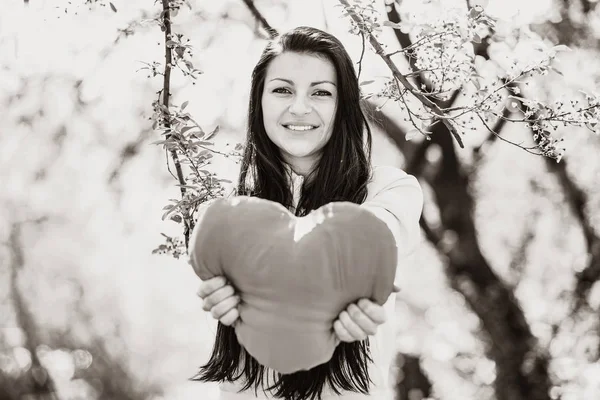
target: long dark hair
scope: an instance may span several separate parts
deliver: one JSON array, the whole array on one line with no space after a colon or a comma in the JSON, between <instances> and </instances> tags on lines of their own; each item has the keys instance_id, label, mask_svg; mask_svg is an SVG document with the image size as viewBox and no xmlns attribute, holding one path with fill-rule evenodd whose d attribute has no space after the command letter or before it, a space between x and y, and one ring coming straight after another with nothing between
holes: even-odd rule
<instances>
[{"instance_id":1,"label":"long dark hair","mask_svg":"<svg viewBox=\"0 0 600 400\"><path fill-rule=\"evenodd\" d=\"M324 148L318 163L305 181L300 200L295 212L297 216L302 216L332 201L345 201L361 204L367 196L367 184L371 176L370 160L371 152L371 132L364 114L360 106L360 92L353 62L339 40L326 32L310 27L298 27L276 38L268 44L253 71L248 112L247 135L238 182L237 194L254 196L274 201L291 209L292 197L286 173L286 167L278 148L268 137L263 122L262 97L267 69L271 61L283 52L293 52L318 56L329 60L336 69L338 87L338 97L332 135ZM266 388L276 397L293 400L319 399L326 384L339 395L341 390L368 393L370 381L367 365L371 361L368 340L338 345L330 361L306 371L300 371L286 375L274 373L272 377L265 376L267 369L261 365L238 343L234 328L219 323L212 355L208 362L202 366L194 380L217 382L244 380L243 390L265 388L265 378L275 382Z\"/></svg>"}]
</instances>

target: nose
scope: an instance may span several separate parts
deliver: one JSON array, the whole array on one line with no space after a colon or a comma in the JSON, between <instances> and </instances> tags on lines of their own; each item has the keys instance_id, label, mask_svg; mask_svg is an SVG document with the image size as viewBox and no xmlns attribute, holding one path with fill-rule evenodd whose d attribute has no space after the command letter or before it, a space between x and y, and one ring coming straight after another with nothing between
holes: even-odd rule
<instances>
[{"instance_id":1,"label":"nose","mask_svg":"<svg viewBox=\"0 0 600 400\"><path fill-rule=\"evenodd\" d=\"M303 96L296 96L292 102L289 107L289 112L294 115L304 115L309 114L312 108L310 105Z\"/></svg>"}]
</instances>

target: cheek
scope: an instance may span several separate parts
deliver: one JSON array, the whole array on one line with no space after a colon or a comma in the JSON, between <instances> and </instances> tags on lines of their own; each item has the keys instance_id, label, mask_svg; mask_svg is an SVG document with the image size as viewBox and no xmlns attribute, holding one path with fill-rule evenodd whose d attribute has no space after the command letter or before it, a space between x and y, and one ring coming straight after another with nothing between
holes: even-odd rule
<instances>
[{"instance_id":1,"label":"cheek","mask_svg":"<svg viewBox=\"0 0 600 400\"><path fill-rule=\"evenodd\" d=\"M262 104L263 121L265 125L269 124L273 125L278 123L281 113L284 108L280 102L266 96L267 97L263 97Z\"/></svg>"},{"instance_id":2,"label":"cheek","mask_svg":"<svg viewBox=\"0 0 600 400\"><path fill-rule=\"evenodd\" d=\"M333 125L335 120L336 112L336 107L337 106L333 105L327 111L326 117L327 119L326 123L329 125L328 128L329 130L333 129Z\"/></svg>"},{"instance_id":3,"label":"cheek","mask_svg":"<svg viewBox=\"0 0 600 400\"><path fill-rule=\"evenodd\" d=\"M262 104L263 125L267 128L274 123L275 116L274 115L274 110L272 104L267 100L269 99L263 99Z\"/></svg>"},{"instance_id":4,"label":"cheek","mask_svg":"<svg viewBox=\"0 0 600 400\"><path fill-rule=\"evenodd\" d=\"M333 124L335 117L337 109L337 104L335 103L333 103L329 105L327 109L327 113L330 125L331 124Z\"/></svg>"}]
</instances>

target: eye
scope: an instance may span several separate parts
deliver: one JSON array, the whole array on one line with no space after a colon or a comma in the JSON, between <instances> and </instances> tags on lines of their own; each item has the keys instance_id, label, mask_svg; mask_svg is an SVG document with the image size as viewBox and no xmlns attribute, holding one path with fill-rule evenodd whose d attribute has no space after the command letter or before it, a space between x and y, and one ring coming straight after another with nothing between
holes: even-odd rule
<instances>
[{"instance_id":1,"label":"eye","mask_svg":"<svg viewBox=\"0 0 600 400\"><path fill-rule=\"evenodd\" d=\"M285 94L289 94L291 93L287 88L283 87L279 87L272 90L272 93Z\"/></svg>"},{"instance_id":2,"label":"eye","mask_svg":"<svg viewBox=\"0 0 600 400\"><path fill-rule=\"evenodd\" d=\"M332 96L331 92L330 92L326 90L317 90L314 94L318 96Z\"/></svg>"}]
</instances>

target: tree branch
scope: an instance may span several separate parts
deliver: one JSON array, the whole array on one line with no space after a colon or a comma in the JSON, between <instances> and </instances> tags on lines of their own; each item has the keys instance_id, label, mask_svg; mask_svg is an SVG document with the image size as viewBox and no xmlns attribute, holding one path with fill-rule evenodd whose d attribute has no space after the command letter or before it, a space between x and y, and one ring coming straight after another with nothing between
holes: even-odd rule
<instances>
[{"instance_id":1,"label":"tree branch","mask_svg":"<svg viewBox=\"0 0 600 400\"><path fill-rule=\"evenodd\" d=\"M443 124L447 126L449 132L455 139L461 148L465 148L459 133L451 122L445 118L444 112L440 109L438 105L430 99L418 89L414 87L407 77L402 74L378 41L371 32L363 32L367 35L369 42L375 51L386 64L392 73L395 79L399 82L416 98L437 117L441 120ZM340 3L346 8L349 13L349 15L360 27L363 23L362 18L352 10L347 0L339 0Z\"/></svg>"},{"instance_id":2,"label":"tree branch","mask_svg":"<svg viewBox=\"0 0 600 400\"><path fill-rule=\"evenodd\" d=\"M584 236L586 245L586 249L590 257L589 261L584 269L576 274L576 285L574 291L575 300L573 308L574 313L578 312L581 308L587 302L586 298L594 283L600 280L600 238L595 232L590 221L585 214L585 208L588 201L586 193L573 182L568 173L567 160L562 160L559 164L547 157L544 157L547 169L555 175L562 188L570 208L582 229ZM520 110L526 116L530 111L529 107L521 101L521 106ZM531 130L532 137L536 132ZM521 95L526 98L525 93Z\"/></svg>"},{"instance_id":3,"label":"tree branch","mask_svg":"<svg viewBox=\"0 0 600 400\"><path fill-rule=\"evenodd\" d=\"M49 400L59 400L54 382L45 367L41 363L37 351L42 342L38 336L38 329L33 314L29 309L25 299L22 294L18 284L18 274L24 268L25 262L20 236L22 223L13 223L11 229L8 243L8 247L11 255L10 270L10 284L11 296L15 311L17 325L24 331L24 347L29 351L31 358L31 367L26 372L24 370L18 386L24 391L19 398L29 395L34 395L35 398L41 398ZM42 222L42 219L35 222Z\"/></svg>"},{"instance_id":4,"label":"tree branch","mask_svg":"<svg viewBox=\"0 0 600 400\"><path fill-rule=\"evenodd\" d=\"M170 95L170 83L172 60L172 50L168 43L171 38L172 33L171 24L171 14L169 4L169 0L162 0L163 13L162 14L163 27L165 40L165 64L163 76L162 104L168 117L169 111ZM185 198L187 191L185 187L186 183L179 158L176 150L173 149L169 151L174 163L182 197ZM190 234L194 227L194 223L189 214L189 209L182 208L183 219L184 223L184 234L186 250L188 247ZM170 128L169 118L165 118L164 123L166 128ZM170 139L171 133L167 134L166 139Z\"/></svg>"},{"instance_id":5,"label":"tree branch","mask_svg":"<svg viewBox=\"0 0 600 400\"><path fill-rule=\"evenodd\" d=\"M587 196L585 192L577 186L569 176L566 162L556 163L547 158L546 163L548 170L554 173L562 187L571 210L582 228L586 244L587 251L590 257L587 266L580 272L576 273L576 285L574 290L575 300L573 311L578 312L587 301L587 296L594 283L600 279L600 237L595 232L589 220L585 214L585 207L587 203Z\"/></svg>"},{"instance_id":6,"label":"tree branch","mask_svg":"<svg viewBox=\"0 0 600 400\"><path fill-rule=\"evenodd\" d=\"M488 354L496 363L497 377L495 381L496 395L499 400L549 400L550 379L547 370L548 356L537 348L537 340L533 335L517 300L512 292L493 271L479 248L473 217L474 200L468 190L468 177L462 173L449 135L434 135L431 140L442 149L443 159L434 176L428 180L434 192L440 211L443 231L454 232L458 239L454 245L441 248L442 236L428 226L423 218L421 224L427 238L447 259L447 273L452 287L464 296L467 302L481 320L486 334L490 336Z\"/></svg>"},{"instance_id":7,"label":"tree branch","mask_svg":"<svg viewBox=\"0 0 600 400\"><path fill-rule=\"evenodd\" d=\"M151 129L147 128L140 131L138 136L135 140L130 142L122 148L117 164L109 175L108 182L109 185L115 182L118 178L124 166L136 156L140 152L141 148L146 142L146 140L151 133Z\"/></svg>"},{"instance_id":8,"label":"tree branch","mask_svg":"<svg viewBox=\"0 0 600 400\"><path fill-rule=\"evenodd\" d=\"M69 332L70 327L64 332L44 332L44 342L40 337L40 329L36 322L34 313L30 310L18 284L18 274L26 267L21 236L21 228L26 223L40 224L48 218L42 218L35 220L12 224L7 245L10 256L9 268L10 294L14 306L17 325L24 333L25 338L24 347L30 351L32 367L15 378L5 375L0 368L0 399L17 400L28 398L39 400L59 400L52 377L41 363L37 351L38 347L43 344L55 349L86 349L93 355L93 361L88 368L76 369L75 379L85 379L87 383L98 391L100 400L126 399L133 400L140 400L149 398L160 393L160 388L151 382L143 387L136 387L135 382L124 363L112 356L108 350L104 338L92 335L91 343L82 343ZM92 316L82 308L81 298L75 306L84 320L83 325L93 330ZM83 296L83 288L79 286L79 293Z\"/></svg>"},{"instance_id":9,"label":"tree branch","mask_svg":"<svg viewBox=\"0 0 600 400\"><path fill-rule=\"evenodd\" d=\"M568 174L568 163L565 159L558 163L544 156L548 170L556 175L558 181L562 187L570 207L582 228L586 243L587 251L590 257L588 264L582 271L576 274L576 285L574 290L575 300L573 312L578 312L585 303L590 290L594 283L600 280L600 238L596 234L589 220L585 215L584 210L587 203L587 194L575 184ZM483 145L475 149L476 156L484 145L488 145L495 141L506 122L505 118L500 118L493 129L496 134L491 132ZM488 50L489 41L482 41L482 45L476 47L476 54L489 60ZM531 110L521 101L521 110L524 115ZM590 5L588 0L582 0L584 7L584 11L590 11L597 3L592 4L592 8L586 10L585 5ZM503 111L503 117L510 113L505 107ZM564 3L567 8L570 2L565 0ZM567 45L573 44L571 37L571 41L567 41ZM527 98L522 89L521 96ZM531 130L532 138L536 133ZM513 83L513 88L517 85Z\"/></svg>"},{"instance_id":10,"label":"tree branch","mask_svg":"<svg viewBox=\"0 0 600 400\"><path fill-rule=\"evenodd\" d=\"M420 358L406 354L398 353L396 357L396 363L398 367L402 372L400 375L401 379L396 382L396 400L411 400L416 398L420 399L423 398L432 399L431 397L432 385L427 376L421 367Z\"/></svg>"},{"instance_id":11,"label":"tree branch","mask_svg":"<svg viewBox=\"0 0 600 400\"><path fill-rule=\"evenodd\" d=\"M142 400L153 398L161 393L160 385L150 382L146 382L142 385L137 385L135 378L128 368L126 359L122 355L111 352L106 336L102 337L92 334L89 340L83 341L71 332L71 326L63 331L49 333L49 345L53 348L86 349L93 357L93 361L88 368L77 370L76 377L85 380L102 394L98 400L111 400L115 399ZM79 323L93 331L95 327L93 314L84 307L84 302L81 297L75 304L75 309L80 319ZM82 297L84 292L83 287L78 284L78 291ZM119 339L118 326L114 336Z\"/></svg>"},{"instance_id":12,"label":"tree branch","mask_svg":"<svg viewBox=\"0 0 600 400\"><path fill-rule=\"evenodd\" d=\"M267 32L270 38L271 39L275 38L278 34L277 30L271 26L260 12L255 6L252 0L242 0L246 5L252 14L255 18L262 26Z\"/></svg>"},{"instance_id":13,"label":"tree branch","mask_svg":"<svg viewBox=\"0 0 600 400\"><path fill-rule=\"evenodd\" d=\"M441 214L442 228L438 230L431 228L424 217L419 221L426 237L447 258L447 273L452 287L464 296L470 306L479 317L490 340L489 355L497 364L496 393L499 400L523 400L528 399L545 400L549 399L550 380L547 369L547 356L536 351L537 342L531 331L517 300L512 292L493 271L479 248L473 217L473 208L474 200L468 190L468 176L463 172L447 131L447 126L439 123L433 127L439 131L431 135L432 143L438 145L442 151L442 161L431 177L425 177L433 189ZM421 176L423 166L426 162L425 156L429 143L424 142L413 158L407 165L407 172L417 176ZM457 234L458 240L453 246L443 245L443 238L445 230ZM394 30L399 42L404 49L412 45L409 37L398 30ZM391 22L400 23L399 16L393 4L388 12ZM486 52L486 45L476 46L478 52ZM496 127L500 131L505 123L499 121ZM526 363L530 363L530 368L525 368Z\"/></svg>"}]
</instances>

